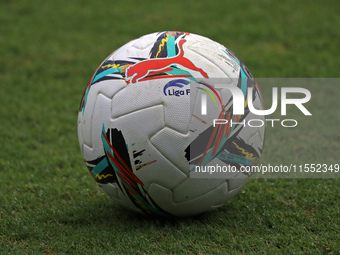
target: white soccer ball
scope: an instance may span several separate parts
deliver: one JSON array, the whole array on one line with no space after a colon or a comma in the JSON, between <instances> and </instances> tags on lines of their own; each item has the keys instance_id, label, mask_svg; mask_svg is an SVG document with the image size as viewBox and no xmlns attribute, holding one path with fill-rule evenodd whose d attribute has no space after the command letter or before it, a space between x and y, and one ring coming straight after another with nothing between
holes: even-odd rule
<instances>
[{"instance_id":1,"label":"white soccer ball","mask_svg":"<svg viewBox=\"0 0 340 255\"><path fill-rule=\"evenodd\" d=\"M107 57L94 73L83 95L78 116L78 135L81 151L90 172L99 186L115 200L127 208L148 214L166 216L189 216L205 212L219 207L238 193L251 175L247 172L232 172L226 168L231 166L239 170L243 166L249 166L257 164L262 152L265 130L264 125L247 125L247 121L253 119L264 120L264 116L255 116L248 110L248 104L244 104L244 115L233 115L233 97L230 89L217 86L213 83L225 83L242 91L245 102L248 97L247 89L251 88L253 106L258 109L263 109L263 100L255 80L245 66L232 52L222 45L204 37L190 33L176 32L159 32L143 36L126 44ZM214 175L222 166L225 171L219 175ZM197 177L192 177L194 171Z\"/></svg>"}]
</instances>

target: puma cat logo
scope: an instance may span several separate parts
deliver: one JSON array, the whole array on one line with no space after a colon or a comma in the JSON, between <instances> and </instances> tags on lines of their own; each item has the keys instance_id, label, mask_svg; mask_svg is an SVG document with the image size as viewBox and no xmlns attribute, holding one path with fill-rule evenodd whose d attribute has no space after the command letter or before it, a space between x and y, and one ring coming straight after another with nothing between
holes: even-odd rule
<instances>
[{"instance_id":1,"label":"puma cat logo","mask_svg":"<svg viewBox=\"0 0 340 255\"><path fill-rule=\"evenodd\" d=\"M187 40L183 39L179 41L179 46L180 50L177 56L166 58L155 58L143 61L133 65L127 68L126 75L127 78L132 77L131 83L136 83L140 79L144 77L151 71L161 70L165 69L171 65L175 64L179 64L189 69L200 72L205 78L209 78L208 77L207 73L200 68L196 67L190 60L184 57L183 45Z\"/></svg>"}]
</instances>

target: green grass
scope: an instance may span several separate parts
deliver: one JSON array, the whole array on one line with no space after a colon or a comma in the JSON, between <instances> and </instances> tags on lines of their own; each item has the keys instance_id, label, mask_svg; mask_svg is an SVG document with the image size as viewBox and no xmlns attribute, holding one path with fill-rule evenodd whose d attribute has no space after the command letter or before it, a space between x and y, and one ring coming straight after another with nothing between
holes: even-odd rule
<instances>
[{"instance_id":1,"label":"green grass","mask_svg":"<svg viewBox=\"0 0 340 255\"><path fill-rule=\"evenodd\" d=\"M338 1L285 1L281 5L268 0L254 1L170 1L166 3L150 1L23 1L4 1L0 3L0 187L0 254L77 254L81 253L98 254L216 254L220 253L245 254L305 253L310 254L340 254L339 179L252 179L237 196L218 211L191 218L170 220L150 218L127 212L105 195L89 175L79 149L76 131L77 112L82 94L91 75L100 62L115 49L130 40L150 32L166 30L182 30L207 36L225 45L232 50L244 61L255 77L339 77L340 59L339 55L340 21ZM313 87L313 101L307 105L314 116L303 120L298 129L268 128L262 163L339 163L339 132L340 114L338 110L339 87ZM262 88L266 99L270 94L269 88Z\"/></svg>"}]
</instances>

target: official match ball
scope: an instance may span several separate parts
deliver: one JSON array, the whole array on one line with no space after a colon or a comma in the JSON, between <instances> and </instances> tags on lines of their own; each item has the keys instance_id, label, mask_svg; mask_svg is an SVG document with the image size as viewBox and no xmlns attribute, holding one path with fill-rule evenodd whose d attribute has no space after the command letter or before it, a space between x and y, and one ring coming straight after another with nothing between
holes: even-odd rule
<instances>
[{"instance_id":1,"label":"official match ball","mask_svg":"<svg viewBox=\"0 0 340 255\"><path fill-rule=\"evenodd\" d=\"M78 116L78 138L83 157L90 173L101 188L118 203L132 210L142 213L167 217L196 215L218 208L237 194L250 177L251 172L240 170L257 164L262 153L265 131L264 125L250 125L250 120L264 121L264 116L255 116L249 109L247 99L251 98L252 106L259 110L264 109L262 97L256 81L241 60L231 51L222 45L207 38L192 33L167 31L149 34L129 42L110 54L99 66L88 83L81 101ZM234 114L236 91L241 94L242 114Z\"/></svg>"}]
</instances>

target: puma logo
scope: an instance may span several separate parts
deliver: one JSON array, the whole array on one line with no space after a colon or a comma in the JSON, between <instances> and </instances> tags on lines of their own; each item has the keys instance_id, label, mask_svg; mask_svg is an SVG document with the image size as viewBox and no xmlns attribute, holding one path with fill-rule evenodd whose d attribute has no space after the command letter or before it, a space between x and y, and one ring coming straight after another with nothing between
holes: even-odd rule
<instances>
[{"instance_id":1,"label":"puma logo","mask_svg":"<svg viewBox=\"0 0 340 255\"><path fill-rule=\"evenodd\" d=\"M189 69L200 72L205 78L209 78L208 77L207 73L200 68L196 67L190 60L184 57L183 45L187 40L183 39L179 41L179 46L180 50L177 56L166 58L155 58L143 61L133 65L127 68L126 73L126 78L132 77L131 83L136 83L140 79L144 77L151 71L161 70L165 69L171 65L175 64L179 64Z\"/></svg>"}]
</instances>

